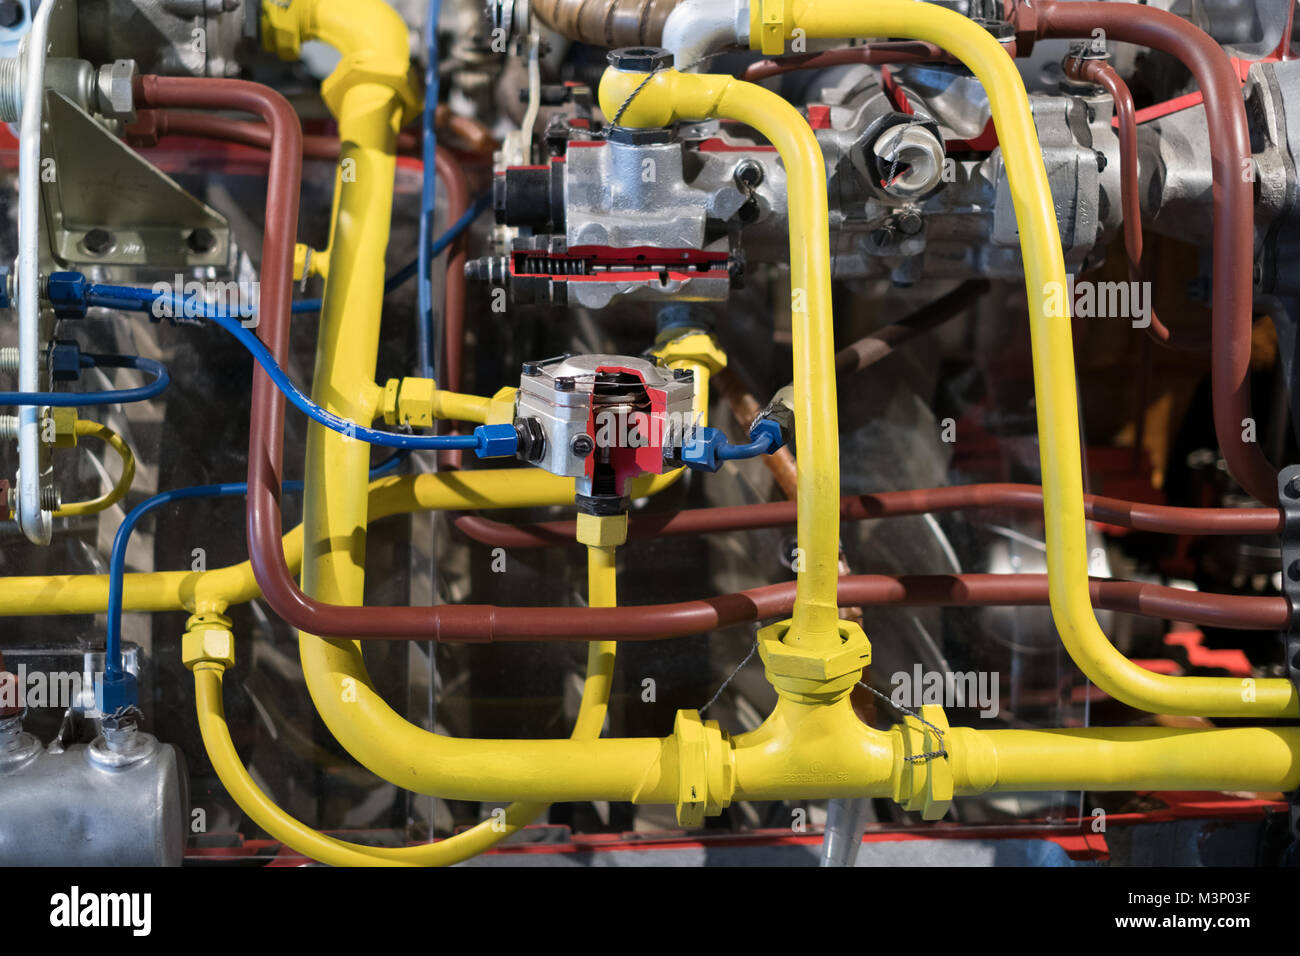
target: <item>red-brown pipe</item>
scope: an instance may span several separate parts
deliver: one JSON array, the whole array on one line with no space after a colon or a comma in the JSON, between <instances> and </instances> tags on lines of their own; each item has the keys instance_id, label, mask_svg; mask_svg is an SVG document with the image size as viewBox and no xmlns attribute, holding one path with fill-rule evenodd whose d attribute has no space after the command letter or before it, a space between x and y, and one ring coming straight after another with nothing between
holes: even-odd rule
<instances>
[{"instance_id":1,"label":"red-brown pipe","mask_svg":"<svg viewBox=\"0 0 1300 956\"><path fill-rule=\"evenodd\" d=\"M941 48L933 44L919 41L884 41L847 48L761 60L748 66L742 77L747 82L757 82L792 71L825 68L844 65L883 65L920 62L951 62L952 58Z\"/></svg>"},{"instance_id":2,"label":"red-brown pipe","mask_svg":"<svg viewBox=\"0 0 1300 956\"><path fill-rule=\"evenodd\" d=\"M1215 432L1230 473L1248 493L1269 506L1277 503L1276 472L1257 443L1243 440L1244 420L1253 420L1250 391L1250 370L1253 305L1254 196L1252 183L1243 175L1252 156L1240 78L1229 57L1211 37L1178 16L1150 6L1089 0L1036 0L1031 4L1007 0L1008 15L1019 31L1040 38L1087 39L1102 29L1108 42L1126 42L1159 50L1180 60L1192 73L1203 95L1213 167L1212 382Z\"/></svg>"},{"instance_id":3,"label":"red-brown pipe","mask_svg":"<svg viewBox=\"0 0 1300 956\"><path fill-rule=\"evenodd\" d=\"M1141 266L1143 242L1138 174L1138 150L1135 106L1129 87L1107 60L1068 56L1063 62L1064 73L1072 79L1101 86L1111 97L1115 106L1120 157L1121 203L1123 218L1124 239L1130 278L1134 283L1142 280ZM1149 316L1148 335L1162 345L1179 350L1204 349L1209 343L1187 343L1173 340L1171 333L1152 308Z\"/></svg>"},{"instance_id":4,"label":"red-brown pipe","mask_svg":"<svg viewBox=\"0 0 1300 956\"><path fill-rule=\"evenodd\" d=\"M1085 495L1085 514L1089 520L1147 532L1193 535L1270 535L1280 533L1282 520L1276 509L1184 508L1134 502L1094 495ZM1034 485L992 483L847 496L841 498L840 517L849 521L908 516L971 509L999 509L1042 512L1042 487ZM797 516L794 501L698 509L662 514L635 515L629 521L629 537L639 539L774 528L794 525ZM571 520L521 525L512 525L479 516L465 515L456 518L455 526L472 539L489 546L522 549L574 545L575 522Z\"/></svg>"},{"instance_id":5,"label":"red-brown pipe","mask_svg":"<svg viewBox=\"0 0 1300 956\"><path fill-rule=\"evenodd\" d=\"M467 256L466 232L461 232L448 251L445 282L444 325L444 388L454 392L462 391L462 364L467 277L464 270ZM436 173L446 192L448 225L457 222L470 206L469 185L463 169L445 150L438 150L435 155Z\"/></svg>"}]
</instances>

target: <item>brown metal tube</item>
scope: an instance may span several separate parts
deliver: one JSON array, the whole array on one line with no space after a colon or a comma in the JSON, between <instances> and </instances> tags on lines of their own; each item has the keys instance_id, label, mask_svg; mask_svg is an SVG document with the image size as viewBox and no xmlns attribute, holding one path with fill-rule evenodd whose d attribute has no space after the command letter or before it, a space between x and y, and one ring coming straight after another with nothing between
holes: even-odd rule
<instances>
[{"instance_id":1,"label":"brown metal tube","mask_svg":"<svg viewBox=\"0 0 1300 956\"><path fill-rule=\"evenodd\" d=\"M896 347L949 321L967 309L975 299L987 292L991 285L985 280L970 280L900 321L880 328L837 352L835 358L836 372L842 375L855 373L887 357Z\"/></svg>"},{"instance_id":2,"label":"brown metal tube","mask_svg":"<svg viewBox=\"0 0 1300 956\"><path fill-rule=\"evenodd\" d=\"M1143 243L1138 175L1138 154L1136 113L1132 95L1126 83L1106 60L1067 56L1063 63L1064 72L1072 79L1099 85L1112 97L1116 111L1120 157L1121 200L1125 246L1130 279L1136 283L1142 280L1141 266ZM1146 332L1152 339L1169 348L1180 350L1201 350L1208 347L1208 342L1185 343L1175 339L1152 308Z\"/></svg>"},{"instance_id":3,"label":"brown metal tube","mask_svg":"<svg viewBox=\"0 0 1300 956\"><path fill-rule=\"evenodd\" d=\"M1231 474L1248 493L1268 506L1277 504L1276 472L1257 442L1243 440L1243 421L1253 419L1250 391L1250 370L1253 306L1254 197L1252 184L1241 174L1252 154L1240 78L1229 57L1210 36L1176 15L1149 6L1088 0L1037 0L1032 4L1008 0L1008 12L1017 29L1041 38L1087 39L1102 29L1108 41L1127 42L1162 51L1180 60L1192 73L1203 95L1213 164L1213 221L1212 386L1216 437Z\"/></svg>"},{"instance_id":4,"label":"brown metal tube","mask_svg":"<svg viewBox=\"0 0 1300 956\"><path fill-rule=\"evenodd\" d=\"M529 10L541 23L568 38L587 44L609 48L633 46L658 46L661 40L664 22L680 0L532 0Z\"/></svg>"},{"instance_id":5,"label":"brown metal tube","mask_svg":"<svg viewBox=\"0 0 1300 956\"><path fill-rule=\"evenodd\" d=\"M748 82L757 82L789 72L808 69L819 69L845 65L884 65L923 62L951 62L952 58L941 48L933 44L919 41L883 41L863 45L808 54L801 54L757 61L747 67L741 78Z\"/></svg>"},{"instance_id":6,"label":"brown metal tube","mask_svg":"<svg viewBox=\"0 0 1300 956\"><path fill-rule=\"evenodd\" d=\"M1275 509L1184 508L1134 502L1094 495L1085 495L1085 516L1090 520L1146 532L1194 535L1271 535L1281 533L1281 514ZM841 499L840 519L848 521L897 517L971 509L1000 509L1042 512L1042 491L1037 485L993 483L846 496ZM696 509L671 513L632 516L629 523L629 538L639 539L763 529L794 525L797 512L793 501ZM479 516L463 515L455 520L455 526L473 540L489 546L522 549L574 545L575 522L571 520L521 525L512 525Z\"/></svg>"}]
</instances>

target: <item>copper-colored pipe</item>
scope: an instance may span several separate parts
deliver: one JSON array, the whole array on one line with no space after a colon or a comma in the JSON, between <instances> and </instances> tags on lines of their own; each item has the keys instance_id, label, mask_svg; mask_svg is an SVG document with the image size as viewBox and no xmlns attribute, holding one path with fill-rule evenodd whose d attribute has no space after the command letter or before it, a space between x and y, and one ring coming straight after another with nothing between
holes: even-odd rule
<instances>
[{"instance_id":1,"label":"copper-colored pipe","mask_svg":"<svg viewBox=\"0 0 1300 956\"><path fill-rule=\"evenodd\" d=\"M1009 17L1021 32L1039 38L1088 39L1100 28L1109 42L1127 42L1162 51L1181 61L1191 71L1203 95L1213 167L1212 384L1215 432L1230 473L1249 494L1269 506L1277 503L1276 472L1257 443L1243 440L1244 420L1253 420L1250 391L1250 369L1253 304L1254 197L1252 184L1241 174L1252 155L1240 78L1229 57L1212 38L1182 18L1151 6L1083 0L1037 0L1032 5L1015 0L1006 0Z\"/></svg>"},{"instance_id":2,"label":"copper-colored pipe","mask_svg":"<svg viewBox=\"0 0 1300 956\"><path fill-rule=\"evenodd\" d=\"M1141 264L1143 247L1140 198L1138 180L1138 154L1136 112L1132 96L1127 84L1107 61L1067 55L1062 65L1068 78L1101 86L1112 98L1116 111L1120 157L1121 200L1125 246L1130 280L1138 283L1142 278ZM1181 350L1202 350L1208 347L1208 342L1185 343L1174 339L1152 307L1146 332L1154 340L1170 348Z\"/></svg>"},{"instance_id":3,"label":"copper-colored pipe","mask_svg":"<svg viewBox=\"0 0 1300 956\"><path fill-rule=\"evenodd\" d=\"M843 375L856 373L888 356L897 347L951 320L970 307L973 300L987 292L991 286L987 280L970 280L898 322L893 323L876 330L837 352L835 359L837 373Z\"/></svg>"},{"instance_id":4,"label":"copper-colored pipe","mask_svg":"<svg viewBox=\"0 0 1300 956\"><path fill-rule=\"evenodd\" d=\"M445 284L444 323L444 387L453 392L461 392L462 378L462 364L467 278L465 272L467 253L466 233L462 232L448 250ZM445 150L437 150L435 157L436 174L446 190L448 224L458 221L470 206L469 185L463 169Z\"/></svg>"},{"instance_id":5,"label":"copper-colored pipe","mask_svg":"<svg viewBox=\"0 0 1300 956\"><path fill-rule=\"evenodd\" d=\"M762 409L736 372L731 367L723 367L712 379L714 385L727 402L735 420L745 426L753 422ZM797 465L789 447L782 447L772 454L763 456L764 463L787 498L794 499L797 495Z\"/></svg>"},{"instance_id":6,"label":"copper-colored pipe","mask_svg":"<svg viewBox=\"0 0 1300 956\"><path fill-rule=\"evenodd\" d=\"M1142 503L1094 495L1085 495L1085 516L1090 520L1145 532L1196 535L1272 535L1280 533L1282 520L1276 509L1185 508ZM908 516L971 509L999 509L1042 512L1042 494L1040 485L992 483L847 496L841 497L840 519L850 521ZM729 532L789 526L796 522L796 508L794 502L775 502L762 504L694 509L667 514L634 515L629 522L629 537L637 539ZM521 525L512 525L479 516L464 515L455 520L456 527L475 541L491 546L520 549L574 545L575 522L571 520Z\"/></svg>"},{"instance_id":7,"label":"copper-colored pipe","mask_svg":"<svg viewBox=\"0 0 1300 956\"><path fill-rule=\"evenodd\" d=\"M742 76L745 81L756 83L781 74L800 70L825 68L844 65L884 65L923 62L952 62L952 58L941 48L933 44L919 41L883 41L858 46L815 53L794 55L758 61L748 66Z\"/></svg>"},{"instance_id":8,"label":"copper-colored pipe","mask_svg":"<svg viewBox=\"0 0 1300 956\"><path fill-rule=\"evenodd\" d=\"M586 44L611 48L634 46L658 46L661 40L664 22L680 0L532 0L528 9L542 24L569 38Z\"/></svg>"}]
</instances>

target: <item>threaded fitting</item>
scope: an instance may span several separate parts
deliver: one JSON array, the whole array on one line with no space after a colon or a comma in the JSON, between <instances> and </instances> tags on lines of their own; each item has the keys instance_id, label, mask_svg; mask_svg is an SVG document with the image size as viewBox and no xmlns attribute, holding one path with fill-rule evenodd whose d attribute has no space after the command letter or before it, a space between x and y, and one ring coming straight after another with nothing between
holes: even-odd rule
<instances>
[{"instance_id":1,"label":"threaded fitting","mask_svg":"<svg viewBox=\"0 0 1300 956\"><path fill-rule=\"evenodd\" d=\"M19 121L21 113L22 89L22 60L20 56L0 58L0 122L14 123Z\"/></svg>"}]
</instances>

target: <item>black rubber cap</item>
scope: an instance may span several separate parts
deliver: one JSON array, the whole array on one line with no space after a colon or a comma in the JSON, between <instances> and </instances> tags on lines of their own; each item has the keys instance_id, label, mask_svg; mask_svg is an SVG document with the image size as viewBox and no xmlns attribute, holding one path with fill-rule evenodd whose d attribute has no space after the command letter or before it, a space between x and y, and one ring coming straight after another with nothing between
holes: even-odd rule
<instances>
[{"instance_id":1,"label":"black rubber cap","mask_svg":"<svg viewBox=\"0 0 1300 956\"><path fill-rule=\"evenodd\" d=\"M628 47L610 51L607 55L607 62L616 69L627 72L643 72L647 73L663 69L671 68L674 64L673 54L668 49L649 47Z\"/></svg>"}]
</instances>

